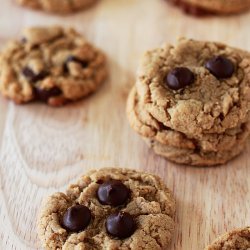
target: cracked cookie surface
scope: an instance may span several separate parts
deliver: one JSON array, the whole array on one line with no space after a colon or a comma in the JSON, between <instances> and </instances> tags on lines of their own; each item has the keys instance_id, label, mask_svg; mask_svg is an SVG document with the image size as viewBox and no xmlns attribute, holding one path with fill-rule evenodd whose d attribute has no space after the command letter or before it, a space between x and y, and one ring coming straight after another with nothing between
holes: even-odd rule
<instances>
[{"instance_id":1,"label":"cracked cookie surface","mask_svg":"<svg viewBox=\"0 0 250 250\"><path fill-rule=\"evenodd\" d=\"M76 184L71 184L65 193L57 193L50 196L44 204L40 214L38 223L39 229L39 235L45 249L77 249L100 250L104 249L109 250L121 249L125 250L134 249L165 249L171 240L174 228L174 223L173 218L175 211L175 201L171 193L166 187L159 177L149 174L128 169L110 168L99 169L92 171L80 178ZM117 180L122 182L130 191L130 196L126 203L117 207L113 207L110 205L104 205L100 203L97 197L97 192L100 184L110 180ZM108 234L105 228L105 220L110 214L119 211L129 213L135 219L136 225L136 230L131 236L124 239L119 239ZM84 205L91 211L92 217L91 221L85 230L76 233L70 232L63 228L61 223L63 215L67 209L77 204Z\"/></svg>"},{"instance_id":2,"label":"cracked cookie surface","mask_svg":"<svg viewBox=\"0 0 250 250\"><path fill-rule=\"evenodd\" d=\"M0 91L4 96L13 100L17 103L24 103L36 100L41 100L53 106L60 106L70 101L74 101L83 98L96 90L106 80L107 76L106 59L104 54L89 43L81 35L71 28L65 29L59 26L51 27L35 27L24 30L22 40L10 41L0 54Z\"/></svg>"},{"instance_id":3,"label":"cracked cookie surface","mask_svg":"<svg viewBox=\"0 0 250 250\"><path fill-rule=\"evenodd\" d=\"M178 6L183 9L187 13L200 16L204 15L213 14L231 14L235 13L244 12L250 9L250 0L229 0L231 1L225 0L165 0L172 3Z\"/></svg>"},{"instance_id":4,"label":"cracked cookie surface","mask_svg":"<svg viewBox=\"0 0 250 250\"><path fill-rule=\"evenodd\" d=\"M67 14L73 12L80 11L78 10L83 9L97 2L97 0L16 0L18 4L23 5L23 6L35 9L39 9L47 12L51 12L61 14Z\"/></svg>"},{"instance_id":5,"label":"cracked cookie surface","mask_svg":"<svg viewBox=\"0 0 250 250\"><path fill-rule=\"evenodd\" d=\"M166 126L172 129L186 134L192 136L208 133L223 133L226 129L234 128L240 124L249 120L250 100L250 58L248 53L238 49L232 48L220 43L195 41L193 40L181 39L176 46L166 45L161 48L146 52L139 68L138 75L136 83L137 93L145 108L154 118ZM193 73L195 78L194 82L188 86L179 90L173 90L167 87L165 83L167 74L176 67L185 67ZM232 76L226 79L217 79L205 66L206 62L215 56L223 56L230 60L234 66L234 72Z\"/></svg>"},{"instance_id":6,"label":"cracked cookie surface","mask_svg":"<svg viewBox=\"0 0 250 250\"><path fill-rule=\"evenodd\" d=\"M217 239L209 246L204 250L250 250L250 227L246 227L248 228L234 230L221 236Z\"/></svg>"}]
</instances>

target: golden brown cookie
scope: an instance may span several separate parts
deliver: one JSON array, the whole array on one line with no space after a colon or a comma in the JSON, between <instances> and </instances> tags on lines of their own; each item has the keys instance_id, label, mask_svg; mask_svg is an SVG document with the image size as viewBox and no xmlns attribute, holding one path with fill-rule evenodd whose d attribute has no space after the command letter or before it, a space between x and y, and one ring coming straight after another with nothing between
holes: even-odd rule
<instances>
[{"instance_id":1,"label":"golden brown cookie","mask_svg":"<svg viewBox=\"0 0 250 250\"><path fill-rule=\"evenodd\" d=\"M250 58L248 53L219 43L181 39L176 46L168 45L146 52L139 68L136 84L137 92L142 104L149 114L165 126L185 134L192 137L208 133L222 133L229 129L233 128L249 120L250 102Z\"/></svg>"},{"instance_id":2,"label":"golden brown cookie","mask_svg":"<svg viewBox=\"0 0 250 250\"><path fill-rule=\"evenodd\" d=\"M246 146L247 141L242 141L240 137L235 147L227 150L214 152L197 151L193 149L178 148L169 146L158 142L159 141L151 140L145 137L145 142L153 149L156 154L164 157L175 163L196 166L212 166L217 165L224 164L238 155L243 151Z\"/></svg>"},{"instance_id":3,"label":"golden brown cookie","mask_svg":"<svg viewBox=\"0 0 250 250\"><path fill-rule=\"evenodd\" d=\"M165 0L167 1L174 4L178 6L186 12L186 13L199 16L215 14L225 15L226 14L232 14L242 12L244 12L250 9L250 0Z\"/></svg>"},{"instance_id":4,"label":"golden brown cookie","mask_svg":"<svg viewBox=\"0 0 250 250\"><path fill-rule=\"evenodd\" d=\"M246 227L248 228L237 229L225 234L221 236L217 239L210 245L204 250L250 250L250 227Z\"/></svg>"},{"instance_id":5,"label":"golden brown cookie","mask_svg":"<svg viewBox=\"0 0 250 250\"><path fill-rule=\"evenodd\" d=\"M171 240L174 227L173 217L175 212L175 201L171 193L166 187L160 178L154 175L127 169L111 168L106 168L92 171L80 178L76 184L71 184L65 193L57 193L50 196L45 202L41 211L38 222L40 238L45 249L89 249L87 250L104 249L108 250L115 249L129 249L133 250L142 249L149 250L154 249L156 250L165 249Z\"/></svg>"},{"instance_id":6,"label":"golden brown cookie","mask_svg":"<svg viewBox=\"0 0 250 250\"><path fill-rule=\"evenodd\" d=\"M59 14L66 14L78 11L87 7L98 1L96 0L16 0L18 4L23 5L23 6L35 9L39 9L47 12L51 12Z\"/></svg>"},{"instance_id":7,"label":"golden brown cookie","mask_svg":"<svg viewBox=\"0 0 250 250\"><path fill-rule=\"evenodd\" d=\"M67 29L57 26L51 27L37 27L29 28L24 30L22 39L9 42L0 55L0 91L4 96L13 100L17 103L26 103L31 101L38 100L45 102L53 106L59 106L71 101L75 101L84 97L95 91L106 80L107 76L106 60L104 54L89 43L89 42L73 29Z\"/></svg>"}]
</instances>

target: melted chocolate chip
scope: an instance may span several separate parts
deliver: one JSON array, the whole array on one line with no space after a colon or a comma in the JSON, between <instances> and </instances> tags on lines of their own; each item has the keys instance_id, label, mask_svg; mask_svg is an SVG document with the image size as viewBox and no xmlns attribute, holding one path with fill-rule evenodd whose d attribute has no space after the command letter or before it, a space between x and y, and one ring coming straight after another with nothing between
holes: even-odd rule
<instances>
[{"instance_id":1,"label":"melted chocolate chip","mask_svg":"<svg viewBox=\"0 0 250 250\"><path fill-rule=\"evenodd\" d=\"M193 73L187 68L183 67L177 67L168 73L166 81L166 84L170 89L177 90L181 89L193 83L195 79L195 77Z\"/></svg>"},{"instance_id":2,"label":"melted chocolate chip","mask_svg":"<svg viewBox=\"0 0 250 250\"><path fill-rule=\"evenodd\" d=\"M28 81L32 83L37 83L35 82L40 81L47 77L50 74L46 71L42 71L37 74L33 72L33 70L28 67L24 67L26 68L23 68L22 73L28 80Z\"/></svg>"},{"instance_id":3,"label":"melted chocolate chip","mask_svg":"<svg viewBox=\"0 0 250 250\"><path fill-rule=\"evenodd\" d=\"M85 229L89 224L91 220L91 213L89 209L85 206L81 205L76 205L74 206L69 208L63 216L62 225L65 229L74 232L78 232Z\"/></svg>"},{"instance_id":4,"label":"melted chocolate chip","mask_svg":"<svg viewBox=\"0 0 250 250\"><path fill-rule=\"evenodd\" d=\"M228 59L223 56L215 56L206 62L205 66L210 72L212 74L217 78L220 79L230 78L233 74L235 69L234 68L234 64Z\"/></svg>"},{"instance_id":5,"label":"melted chocolate chip","mask_svg":"<svg viewBox=\"0 0 250 250\"><path fill-rule=\"evenodd\" d=\"M66 59L66 62L64 64L64 71L67 72L68 70L68 63L70 62L74 62L79 64L84 68L88 67L88 63L89 65L88 61L84 60L81 59L75 56L71 55Z\"/></svg>"},{"instance_id":6,"label":"melted chocolate chip","mask_svg":"<svg viewBox=\"0 0 250 250\"><path fill-rule=\"evenodd\" d=\"M49 98L57 96L58 96L63 92L57 87L55 86L49 89L42 89L38 87L35 87L34 90L36 98L44 102L47 102Z\"/></svg>"},{"instance_id":7,"label":"melted chocolate chip","mask_svg":"<svg viewBox=\"0 0 250 250\"><path fill-rule=\"evenodd\" d=\"M98 200L99 200L101 204L106 205L117 206L121 205L125 203L129 196L130 191L121 181L115 180L111 180L109 181L108 181L99 186L97 193Z\"/></svg>"},{"instance_id":8,"label":"melted chocolate chip","mask_svg":"<svg viewBox=\"0 0 250 250\"><path fill-rule=\"evenodd\" d=\"M132 235L136 229L136 224L133 218L130 214L123 212L117 212L119 213L115 213L109 216L106 221L106 229L109 234L115 237L117 237L121 239L126 238Z\"/></svg>"}]
</instances>

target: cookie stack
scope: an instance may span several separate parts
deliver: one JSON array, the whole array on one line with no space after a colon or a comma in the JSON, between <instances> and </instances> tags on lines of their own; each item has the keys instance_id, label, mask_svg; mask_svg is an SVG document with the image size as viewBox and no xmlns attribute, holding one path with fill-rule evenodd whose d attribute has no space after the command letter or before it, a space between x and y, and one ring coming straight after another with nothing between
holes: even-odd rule
<instances>
[{"instance_id":1,"label":"cookie stack","mask_svg":"<svg viewBox=\"0 0 250 250\"><path fill-rule=\"evenodd\" d=\"M127 107L127 113L131 127L144 138L157 154L161 155L176 163L205 166L223 164L239 154L245 147L249 134L250 86L250 60L249 53L219 43L195 41L182 38L175 47L168 45L146 52L140 65L136 82L128 98Z\"/></svg>"}]
</instances>

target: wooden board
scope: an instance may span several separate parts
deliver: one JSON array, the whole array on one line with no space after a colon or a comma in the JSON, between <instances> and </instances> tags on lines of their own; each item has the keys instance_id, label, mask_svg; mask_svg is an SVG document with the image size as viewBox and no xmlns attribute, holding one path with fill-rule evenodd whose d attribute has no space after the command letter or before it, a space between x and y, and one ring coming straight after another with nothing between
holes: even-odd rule
<instances>
[{"instance_id":1,"label":"wooden board","mask_svg":"<svg viewBox=\"0 0 250 250\"><path fill-rule=\"evenodd\" d=\"M18 36L23 27L33 25L63 24L69 26L74 26L90 40L106 52L109 58L110 79L96 94L83 101L58 109L51 108L41 104L31 104L23 106L16 106L0 97L0 154L0 249L40 249L36 231L36 217L42 198L59 190L63 191L68 184L90 169L111 166L129 167L148 171L162 176L168 186L175 194L178 206L176 218L177 225L174 238L170 250L200 250L219 234L236 227L240 227L250 224L250 168L249 147L241 156L224 166L212 168L199 168L179 166L169 162L155 155L129 127L125 114L125 103L128 91L134 82L136 69L140 55L144 50L158 46L164 42L174 42L180 35L200 39L222 41L235 46L250 50L249 14L225 18L211 18L197 19L183 15L180 11L160 0L103 0L93 8L75 15L64 17L43 14L18 7L10 0L1 0L0 17L0 43L1 47L10 38Z\"/></svg>"}]
</instances>

